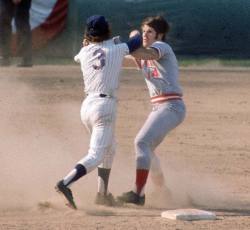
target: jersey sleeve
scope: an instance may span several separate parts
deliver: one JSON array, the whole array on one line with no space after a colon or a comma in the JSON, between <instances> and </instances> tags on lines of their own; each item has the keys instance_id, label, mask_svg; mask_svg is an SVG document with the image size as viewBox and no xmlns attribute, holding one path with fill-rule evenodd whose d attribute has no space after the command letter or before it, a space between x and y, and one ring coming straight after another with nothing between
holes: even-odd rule
<instances>
[{"instance_id":1,"label":"jersey sleeve","mask_svg":"<svg viewBox=\"0 0 250 230\"><path fill-rule=\"evenodd\" d=\"M156 41L158 42L154 42L150 47L156 49L158 51L159 55L160 58L166 55L170 54L171 50L171 48L167 43L160 41Z\"/></svg>"},{"instance_id":2,"label":"jersey sleeve","mask_svg":"<svg viewBox=\"0 0 250 230\"><path fill-rule=\"evenodd\" d=\"M74 56L74 60L75 62L80 63L81 57L83 54L83 47L78 54Z\"/></svg>"},{"instance_id":3,"label":"jersey sleeve","mask_svg":"<svg viewBox=\"0 0 250 230\"><path fill-rule=\"evenodd\" d=\"M114 44L118 44L122 43L120 36L116 36L112 38L112 39L114 43Z\"/></svg>"},{"instance_id":4,"label":"jersey sleeve","mask_svg":"<svg viewBox=\"0 0 250 230\"><path fill-rule=\"evenodd\" d=\"M141 47L142 43L142 38L140 34L138 34L130 38L129 39L127 42L122 42L120 36L113 37L112 39L115 45L116 44L126 43L127 46L129 50L129 53L127 54L131 53L140 47Z\"/></svg>"},{"instance_id":5,"label":"jersey sleeve","mask_svg":"<svg viewBox=\"0 0 250 230\"><path fill-rule=\"evenodd\" d=\"M131 53L140 47L141 47L142 43L142 36L139 34L136 35L130 38L129 39L126 43L129 49L129 53Z\"/></svg>"},{"instance_id":6,"label":"jersey sleeve","mask_svg":"<svg viewBox=\"0 0 250 230\"><path fill-rule=\"evenodd\" d=\"M78 63L80 63L80 53L78 53L78 54L74 56L74 61Z\"/></svg>"},{"instance_id":7,"label":"jersey sleeve","mask_svg":"<svg viewBox=\"0 0 250 230\"><path fill-rule=\"evenodd\" d=\"M116 44L117 48L118 46L121 53L122 51L123 56L125 56L129 54L129 49L126 43L119 43L121 44Z\"/></svg>"}]
</instances>

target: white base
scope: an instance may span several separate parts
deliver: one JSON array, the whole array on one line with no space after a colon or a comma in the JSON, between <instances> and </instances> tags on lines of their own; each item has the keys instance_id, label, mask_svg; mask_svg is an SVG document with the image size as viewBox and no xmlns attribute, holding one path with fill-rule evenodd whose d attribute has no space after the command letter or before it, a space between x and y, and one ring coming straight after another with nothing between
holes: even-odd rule
<instances>
[{"instance_id":1,"label":"white base","mask_svg":"<svg viewBox=\"0 0 250 230\"><path fill-rule=\"evenodd\" d=\"M170 219L175 220L185 220L189 221L196 220L214 220L216 219L216 215L214 213L202 210L194 209L180 209L176 210L173 210L165 211L161 213L161 217Z\"/></svg>"}]
</instances>

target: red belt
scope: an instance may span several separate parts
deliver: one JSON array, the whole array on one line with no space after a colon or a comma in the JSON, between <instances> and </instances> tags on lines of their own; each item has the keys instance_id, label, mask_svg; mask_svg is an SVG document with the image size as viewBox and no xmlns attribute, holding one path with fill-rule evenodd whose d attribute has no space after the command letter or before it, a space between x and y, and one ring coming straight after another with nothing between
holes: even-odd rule
<instances>
[{"instance_id":1,"label":"red belt","mask_svg":"<svg viewBox=\"0 0 250 230\"><path fill-rule=\"evenodd\" d=\"M151 103L161 103L171 100L180 100L182 99L182 95L180 94L173 93L171 94L165 94L159 95L152 97L151 98Z\"/></svg>"}]
</instances>

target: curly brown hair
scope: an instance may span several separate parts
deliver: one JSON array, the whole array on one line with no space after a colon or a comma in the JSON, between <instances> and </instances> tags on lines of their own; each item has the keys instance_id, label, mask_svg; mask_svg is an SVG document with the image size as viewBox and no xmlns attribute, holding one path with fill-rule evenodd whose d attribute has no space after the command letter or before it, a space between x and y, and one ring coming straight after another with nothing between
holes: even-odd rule
<instances>
[{"instance_id":1,"label":"curly brown hair","mask_svg":"<svg viewBox=\"0 0 250 230\"><path fill-rule=\"evenodd\" d=\"M162 16L155 16L153 17L148 17L143 20L141 24L141 28L142 27L145 25L146 25L153 28L156 32L158 36L158 34L163 34L162 41L164 41L168 32L169 32L170 28L170 26L166 19Z\"/></svg>"}]
</instances>

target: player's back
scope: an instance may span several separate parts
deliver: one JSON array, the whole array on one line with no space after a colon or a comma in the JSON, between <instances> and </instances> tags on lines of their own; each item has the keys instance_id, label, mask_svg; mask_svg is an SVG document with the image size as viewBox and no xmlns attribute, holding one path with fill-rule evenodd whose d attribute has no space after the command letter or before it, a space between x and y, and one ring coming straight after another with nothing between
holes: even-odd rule
<instances>
[{"instance_id":1,"label":"player's back","mask_svg":"<svg viewBox=\"0 0 250 230\"><path fill-rule=\"evenodd\" d=\"M82 48L80 52L75 58L76 62L78 59L80 62L84 80L85 90L86 93L97 92L104 93L110 95L119 87L119 75L124 57L129 52L128 47L125 43L118 44L114 44L113 40L112 39L97 43L92 43L87 46Z\"/></svg>"}]
</instances>

